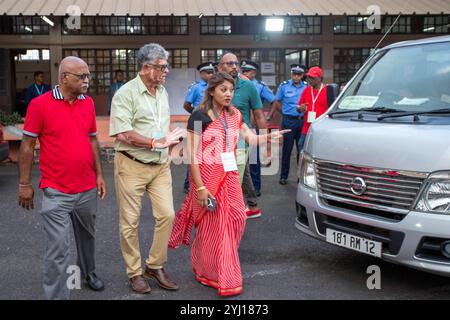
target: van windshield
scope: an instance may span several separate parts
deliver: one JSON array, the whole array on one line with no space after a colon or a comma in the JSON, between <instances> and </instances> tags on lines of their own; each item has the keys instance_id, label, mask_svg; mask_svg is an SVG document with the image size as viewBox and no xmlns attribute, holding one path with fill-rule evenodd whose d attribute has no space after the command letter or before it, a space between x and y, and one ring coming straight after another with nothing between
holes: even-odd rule
<instances>
[{"instance_id":1,"label":"van windshield","mask_svg":"<svg viewBox=\"0 0 450 320\"><path fill-rule=\"evenodd\" d=\"M378 52L364 67L359 74L352 82L337 102L333 111L341 110L382 109L393 111L419 112L450 108L450 42L445 42L396 48Z\"/></svg>"}]
</instances>

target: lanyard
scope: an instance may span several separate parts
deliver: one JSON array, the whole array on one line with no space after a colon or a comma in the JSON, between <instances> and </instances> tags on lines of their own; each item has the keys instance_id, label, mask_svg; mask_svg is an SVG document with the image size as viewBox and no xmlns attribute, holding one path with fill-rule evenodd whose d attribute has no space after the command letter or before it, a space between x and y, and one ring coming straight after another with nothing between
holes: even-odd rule
<instances>
[{"instance_id":1,"label":"lanyard","mask_svg":"<svg viewBox=\"0 0 450 320\"><path fill-rule=\"evenodd\" d=\"M311 87L311 91L312 103L312 112L314 112L315 106L315 104L324 86L325 85L321 84L321 87L318 93L314 99L313 88L314 87Z\"/></svg>"},{"instance_id":2,"label":"lanyard","mask_svg":"<svg viewBox=\"0 0 450 320\"><path fill-rule=\"evenodd\" d=\"M159 131L161 131L161 121L162 116L161 113L162 113L161 109L161 105L159 101L157 99L156 105L157 105L156 109L157 107L156 113L153 109L151 103L148 99L149 99L147 95L145 93L144 96L147 102L150 107L150 110L152 114L153 119L154 118Z\"/></svg>"},{"instance_id":3,"label":"lanyard","mask_svg":"<svg viewBox=\"0 0 450 320\"><path fill-rule=\"evenodd\" d=\"M226 122L223 122L217 113L213 106L212 110L214 114L214 115L218 120L222 126L224 130L225 134L226 146L227 152L230 150L228 136L228 128L226 116L226 112L224 111L222 112L224 116L224 121Z\"/></svg>"},{"instance_id":4,"label":"lanyard","mask_svg":"<svg viewBox=\"0 0 450 320\"><path fill-rule=\"evenodd\" d=\"M44 90L44 86L43 84L40 91L39 88L36 84L35 82L34 86L39 96L43 94Z\"/></svg>"}]
</instances>

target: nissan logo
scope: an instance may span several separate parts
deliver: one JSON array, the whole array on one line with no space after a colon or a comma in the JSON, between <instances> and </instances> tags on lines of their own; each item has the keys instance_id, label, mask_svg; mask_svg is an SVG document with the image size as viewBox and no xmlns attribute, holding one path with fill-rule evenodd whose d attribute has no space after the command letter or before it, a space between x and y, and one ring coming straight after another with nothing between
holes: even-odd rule
<instances>
[{"instance_id":1,"label":"nissan logo","mask_svg":"<svg viewBox=\"0 0 450 320\"><path fill-rule=\"evenodd\" d=\"M364 179L360 177L354 177L350 185L351 190L353 194L360 196L361 195L366 191L367 187L367 186Z\"/></svg>"}]
</instances>

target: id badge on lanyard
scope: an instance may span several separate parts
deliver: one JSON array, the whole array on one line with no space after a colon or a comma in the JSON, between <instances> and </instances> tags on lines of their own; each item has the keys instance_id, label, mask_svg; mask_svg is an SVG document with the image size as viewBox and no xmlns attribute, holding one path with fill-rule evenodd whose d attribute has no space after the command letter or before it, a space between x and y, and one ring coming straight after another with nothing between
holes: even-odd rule
<instances>
[{"instance_id":1,"label":"id badge on lanyard","mask_svg":"<svg viewBox=\"0 0 450 320\"><path fill-rule=\"evenodd\" d=\"M312 111L310 111L308 112L307 121L308 123L312 123L316 120L317 114L314 110L315 110L315 104L324 86L322 84L320 89L318 93L314 99L313 88L311 87L312 106Z\"/></svg>"},{"instance_id":2,"label":"id badge on lanyard","mask_svg":"<svg viewBox=\"0 0 450 320\"><path fill-rule=\"evenodd\" d=\"M316 119L316 112L312 111L310 111L308 112L307 121L309 123L313 123Z\"/></svg>"},{"instance_id":3,"label":"id badge on lanyard","mask_svg":"<svg viewBox=\"0 0 450 320\"><path fill-rule=\"evenodd\" d=\"M223 164L224 172L238 171L236 159L234 152L230 152L229 149L228 131L228 127L226 118L226 114L224 112L224 119L225 123L224 124L215 110L214 107L212 110L215 116L218 120L222 126L225 132L226 146L227 152L222 152L220 156L221 156L222 164Z\"/></svg>"},{"instance_id":4,"label":"id badge on lanyard","mask_svg":"<svg viewBox=\"0 0 450 320\"><path fill-rule=\"evenodd\" d=\"M235 155L233 152L224 152L222 153L221 154L221 158L223 166L225 172L236 171L238 170Z\"/></svg>"}]
</instances>

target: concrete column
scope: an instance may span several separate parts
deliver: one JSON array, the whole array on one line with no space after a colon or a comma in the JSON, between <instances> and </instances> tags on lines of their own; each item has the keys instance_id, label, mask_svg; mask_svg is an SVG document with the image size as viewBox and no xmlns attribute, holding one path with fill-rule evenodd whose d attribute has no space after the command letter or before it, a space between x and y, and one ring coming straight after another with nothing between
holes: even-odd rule
<instances>
[{"instance_id":1,"label":"concrete column","mask_svg":"<svg viewBox=\"0 0 450 320\"><path fill-rule=\"evenodd\" d=\"M49 37L50 62L50 66L51 82L52 86L57 85L59 80L58 78L59 64L62 59L62 32L61 34L62 28L62 23L63 17L53 17L55 23L54 27L50 28Z\"/></svg>"},{"instance_id":2,"label":"concrete column","mask_svg":"<svg viewBox=\"0 0 450 320\"><path fill-rule=\"evenodd\" d=\"M201 55L200 51L201 49L199 44L200 42L200 18L191 16L189 19L189 68L195 68L201 61Z\"/></svg>"},{"instance_id":3,"label":"concrete column","mask_svg":"<svg viewBox=\"0 0 450 320\"><path fill-rule=\"evenodd\" d=\"M324 82L329 83L333 83L334 63L334 21L333 16L323 16L322 19L322 44L321 48L322 50L321 56L322 62L322 66L324 73Z\"/></svg>"}]
</instances>

